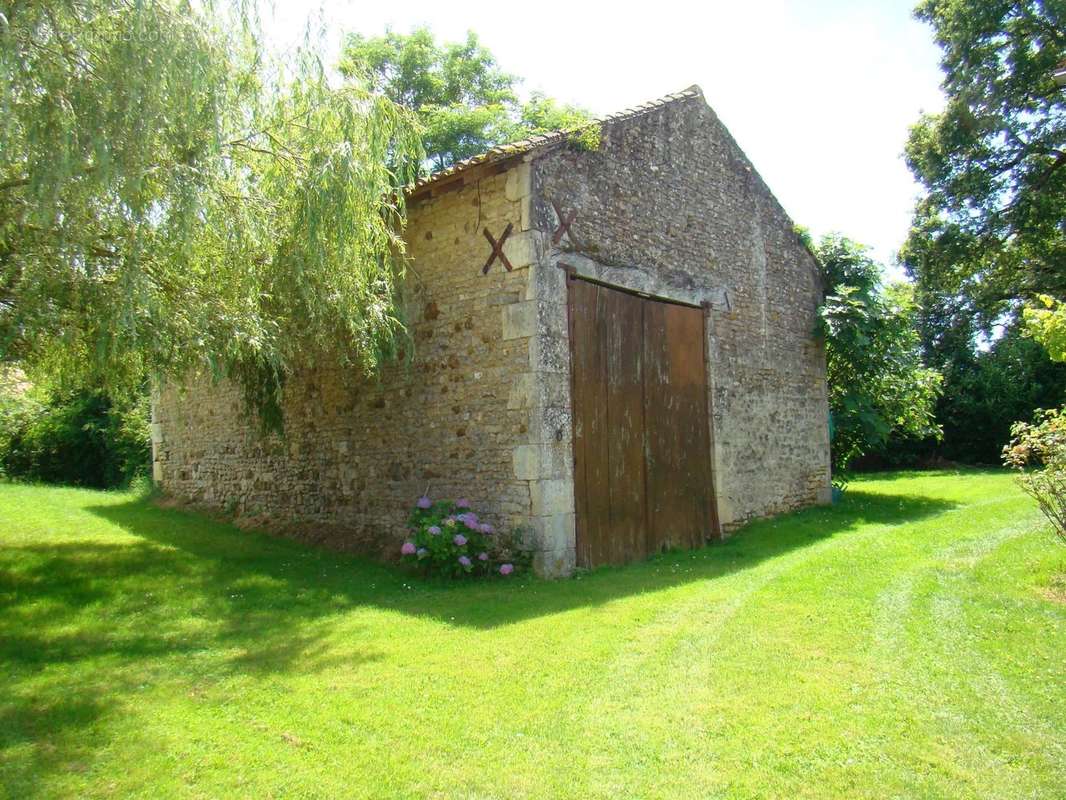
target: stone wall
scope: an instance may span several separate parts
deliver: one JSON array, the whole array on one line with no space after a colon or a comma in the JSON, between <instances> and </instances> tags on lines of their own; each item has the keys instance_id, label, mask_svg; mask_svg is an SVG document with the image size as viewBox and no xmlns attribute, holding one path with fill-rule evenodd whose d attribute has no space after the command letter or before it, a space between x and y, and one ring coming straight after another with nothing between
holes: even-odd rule
<instances>
[{"instance_id":1,"label":"stone wall","mask_svg":"<svg viewBox=\"0 0 1066 800\"><path fill-rule=\"evenodd\" d=\"M828 408L823 345L813 335L823 288L815 260L795 235L791 221L699 93L604 126L604 138L599 151L583 152L568 146L556 148L533 162L533 226L550 232L560 223L556 205L564 216L578 212L569 232L538 268L549 271L562 261L583 275L655 296L708 306L708 344L715 481L720 518L727 531L747 520L829 500ZM554 322L567 296L559 274L543 313L541 352L567 353L566 330L556 332ZM548 374L558 408L569 408L569 384ZM540 368L553 370L554 355Z\"/></svg>"},{"instance_id":2,"label":"stone wall","mask_svg":"<svg viewBox=\"0 0 1066 800\"><path fill-rule=\"evenodd\" d=\"M313 367L290 378L285 391L286 436L264 435L247 415L234 387L198 379L163 388L154 402L154 475L165 490L182 498L276 523L294 523L305 536L328 538L342 546L396 553L411 504L427 487L432 497L469 497L476 510L499 527L529 527L542 574L566 574L574 565L575 530L565 265L581 275L650 295L707 306L713 457L719 513L724 527L829 498L829 458L824 351L812 334L822 289L815 264L772 195L702 98L696 94L608 124L601 149L587 153L559 140L499 163L471 167L424 190L411 207L407 237L412 266L404 285L415 352L408 366L391 365L376 381ZM498 238L509 223L514 228L503 249L514 269L508 273L499 261L481 273L491 250L484 231ZM553 244L557 204L564 215L578 212L570 233Z\"/></svg>"},{"instance_id":3,"label":"stone wall","mask_svg":"<svg viewBox=\"0 0 1066 800\"><path fill-rule=\"evenodd\" d=\"M303 535L362 550L395 552L405 532L405 520L414 501L427 487L432 497L468 497L481 515L499 527L528 523L531 509L544 502L540 492L531 493L532 451L515 447L539 441L541 434L532 428L531 407L537 393L529 379L529 353L533 338L526 302L535 233L530 232L529 166L522 164L502 174L488 174L440 197L412 205L408 238L412 264L405 285L415 349L410 366L390 365L378 381L313 368L292 377L285 387L285 436L263 435L255 421L248 418L235 386L196 379L162 388L154 405L154 475L165 491L197 503L296 528ZM481 270L491 250L482 230L498 237L508 222L515 226L503 249L515 269L507 273L498 260L486 276Z\"/></svg>"}]
</instances>

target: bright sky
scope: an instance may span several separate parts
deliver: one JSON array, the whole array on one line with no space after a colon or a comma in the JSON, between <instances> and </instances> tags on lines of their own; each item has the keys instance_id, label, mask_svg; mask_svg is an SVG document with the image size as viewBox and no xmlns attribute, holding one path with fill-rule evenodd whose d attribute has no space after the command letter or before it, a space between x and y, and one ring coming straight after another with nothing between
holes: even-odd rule
<instances>
[{"instance_id":1,"label":"bright sky","mask_svg":"<svg viewBox=\"0 0 1066 800\"><path fill-rule=\"evenodd\" d=\"M794 220L818 234L836 230L872 246L876 257L889 264L906 235L917 188L901 156L908 127L923 110L937 111L942 103L937 51L928 28L910 17L915 0L823 0L742 2L657 0L639 4L544 0L530 4L487 2L329 0L322 11L327 49L336 54L343 32L382 33L388 25L401 33L425 23L444 40L456 40L472 28L506 70L523 77L525 91L540 90L603 115L697 84ZM280 49L300 39L310 8L299 0L276 0L272 19L263 20L268 34Z\"/></svg>"}]
</instances>

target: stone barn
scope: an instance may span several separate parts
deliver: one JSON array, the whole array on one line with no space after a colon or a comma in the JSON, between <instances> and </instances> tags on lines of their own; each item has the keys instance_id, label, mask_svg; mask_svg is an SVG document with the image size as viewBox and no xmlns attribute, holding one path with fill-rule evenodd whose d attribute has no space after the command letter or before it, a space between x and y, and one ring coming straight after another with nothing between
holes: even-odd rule
<instances>
[{"instance_id":1,"label":"stone barn","mask_svg":"<svg viewBox=\"0 0 1066 800\"><path fill-rule=\"evenodd\" d=\"M154 478L167 493L357 549L396 552L416 497L465 497L496 527L526 529L542 575L637 560L671 546L693 547L754 519L830 499L829 440L825 353L814 327L823 292L819 270L788 217L696 87L601 120L601 146L592 149L566 134L545 135L495 149L430 177L410 192L405 302L415 351L408 363L388 366L376 379L356 379L312 364L285 385L285 435L263 434L232 385L194 379L158 391L153 406Z\"/></svg>"}]
</instances>

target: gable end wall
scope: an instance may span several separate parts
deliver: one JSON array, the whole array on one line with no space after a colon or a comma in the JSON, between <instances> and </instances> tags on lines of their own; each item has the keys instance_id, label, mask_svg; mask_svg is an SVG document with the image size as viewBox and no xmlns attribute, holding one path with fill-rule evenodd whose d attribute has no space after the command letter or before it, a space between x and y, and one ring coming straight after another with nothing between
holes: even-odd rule
<instances>
[{"instance_id":1,"label":"gable end wall","mask_svg":"<svg viewBox=\"0 0 1066 800\"><path fill-rule=\"evenodd\" d=\"M548 152L533 162L533 226L552 232L559 222L553 201L565 215L578 213L570 231L535 269L547 274L539 349L561 411L569 408L569 380L553 380L551 371L561 364L568 379L568 333L556 325L560 313L565 314L566 289L559 263L608 284L687 303L706 304L713 461L719 516L727 532L751 519L828 501L830 483L827 397L824 346L813 334L823 289L816 262L794 233L792 222L702 97L693 97L605 126L601 149L588 153L564 146Z\"/></svg>"}]
</instances>

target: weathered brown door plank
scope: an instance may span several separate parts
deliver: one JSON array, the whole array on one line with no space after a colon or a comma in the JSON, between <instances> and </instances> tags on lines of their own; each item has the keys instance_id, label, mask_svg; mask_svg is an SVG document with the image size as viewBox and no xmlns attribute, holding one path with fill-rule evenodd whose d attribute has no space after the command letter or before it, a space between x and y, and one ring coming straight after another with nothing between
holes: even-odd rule
<instances>
[{"instance_id":1,"label":"weathered brown door plank","mask_svg":"<svg viewBox=\"0 0 1066 800\"><path fill-rule=\"evenodd\" d=\"M695 547L717 531L711 463L704 318L700 309L649 300L581 280L569 280L577 537L577 563L581 566L628 563L668 547Z\"/></svg>"},{"instance_id":2,"label":"weathered brown door plank","mask_svg":"<svg viewBox=\"0 0 1066 800\"><path fill-rule=\"evenodd\" d=\"M578 531L577 538L577 561L580 566L590 566L605 562L610 541L607 404L604 307L606 303L597 286L583 281L570 281L572 358L573 362L573 404L575 443L575 488Z\"/></svg>"},{"instance_id":3,"label":"weathered brown door plank","mask_svg":"<svg viewBox=\"0 0 1066 800\"><path fill-rule=\"evenodd\" d=\"M612 530L613 516L610 504L610 431L608 415L611 400L607 383L607 308L608 298L607 293L602 287L594 286L593 315L595 326L590 349L594 355L591 376L595 378L595 386L590 395L595 406L590 409L588 479L588 504L593 564L612 563Z\"/></svg>"},{"instance_id":4,"label":"weathered brown door plank","mask_svg":"<svg viewBox=\"0 0 1066 800\"><path fill-rule=\"evenodd\" d=\"M644 302L635 295L604 289L606 297L607 414L610 518L610 563L620 564L642 559L645 555L645 487L643 371L642 335Z\"/></svg>"},{"instance_id":5,"label":"weathered brown door plank","mask_svg":"<svg viewBox=\"0 0 1066 800\"><path fill-rule=\"evenodd\" d=\"M645 416L649 420L647 436L648 550L652 553L667 547L699 547L712 528L708 515L708 499L711 492L709 438L707 420L706 367L704 361L702 312L698 309L663 303L649 303L645 309L644 347L645 357Z\"/></svg>"}]
</instances>

